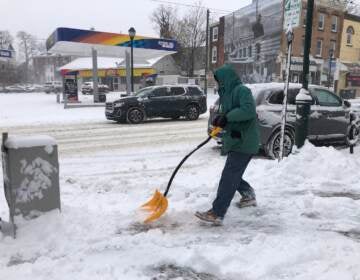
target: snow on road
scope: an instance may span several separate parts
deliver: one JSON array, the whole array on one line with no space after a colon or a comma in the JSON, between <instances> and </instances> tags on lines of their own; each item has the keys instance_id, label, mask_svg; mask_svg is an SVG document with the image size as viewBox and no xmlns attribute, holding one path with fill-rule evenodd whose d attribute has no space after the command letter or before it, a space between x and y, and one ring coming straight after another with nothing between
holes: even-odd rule
<instances>
[{"instance_id":1,"label":"snow on road","mask_svg":"<svg viewBox=\"0 0 360 280\"><path fill-rule=\"evenodd\" d=\"M206 137L206 116L195 122L157 120L137 126L119 125L105 121L97 108L90 108L85 114L83 109L64 110L73 112L68 123L58 116L40 120L34 125L21 125L20 119L5 128L0 125L0 132L6 130L16 134L46 134L55 138L59 145L62 212L54 211L32 221L23 221L19 226L17 240L0 235L0 279L163 279L199 279L203 280L268 279L360 279L360 193L359 172L360 166L359 147L352 156L345 150L307 145L299 152L279 163L257 156L251 163L245 176L257 191L259 207L241 210L232 204L222 227L210 227L202 225L192 214L197 210L208 210L215 193L225 158L221 157L215 143L210 143L195 154L186 162L176 177L169 195L169 209L161 219L151 225L145 225L141 222L144 216L137 208L148 199L156 188L164 190L171 173L182 157ZM4 196L0 196L0 216L6 220L8 213ZM34 109L41 106L32 101ZM58 114L65 113L59 109ZM16 106L11 103L6 106Z\"/></svg>"}]
</instances>

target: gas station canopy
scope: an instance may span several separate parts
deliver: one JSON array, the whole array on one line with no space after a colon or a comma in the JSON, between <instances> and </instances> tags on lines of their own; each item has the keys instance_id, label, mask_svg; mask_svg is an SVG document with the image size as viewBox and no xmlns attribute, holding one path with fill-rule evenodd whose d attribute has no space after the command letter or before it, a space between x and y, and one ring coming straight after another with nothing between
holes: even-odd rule
<instances>
[{"instance_id":1,"label":"gas station canopy","mask_svg":"<svg viewBox=\"0 0 360 280\"><path fill-rule=\"evenodd\" d=\"M65 55L86 56L92 56L92 49L97 49L97 56L110 57L114 57L125 58L125 51L129 51L131 46L130 38L128 34L121 34L95 31L91 30L86 30L67 28L57 28L47 40L46 43L47 50L52 53L57 53ZM140 36L135 36L133 42L133 47L134 55L137 59L144 60L163 57L170 54L176 53L177 49L177 44L176 40L152 38Z\"/></svg>"}]
</instances>

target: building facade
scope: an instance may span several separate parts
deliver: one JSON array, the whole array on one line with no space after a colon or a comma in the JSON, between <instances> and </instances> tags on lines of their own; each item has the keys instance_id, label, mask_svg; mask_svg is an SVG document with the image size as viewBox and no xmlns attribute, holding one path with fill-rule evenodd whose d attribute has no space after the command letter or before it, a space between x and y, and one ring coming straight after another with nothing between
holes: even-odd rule
<instances>
[{"instance_id":1,"label":"building facade","mask_svg":"<svg viewBox=\"0 0 360 280\"><path fill-rule=\"evenodd\" d=\"M360 17L355 15L345 14L342 32L342 36L340 49L339 64L335 76L339 77L338 78L338 82L337 93L342 96L346 98L352 98L360 96Z\"/></svg>"},{"instance_id":2,"label":"building facade","mask_svg":"<svg viewBox=\"0 0 360 280\"><path fill-rule=\"evenodd\" d=\"M226 63L233 64L243 82L252 83L279 81L284 81L287 55L287 43L283 26L283 0L253 0L251 4L220 19L218 23L210 28L211 39L218 31L217 41L210 44L210 55L211 69ZM312 41L310 59L310 83L326 85L333 85L337 64L339 57L344 18L345 5L337 2L325 0L317 0L314 7ZM299 27L294 29L294 39L290 77L291 82L302 82L302 75L307 1L303 1Z\"/></svg>"},{"instance_id":3,"label":"building facade","mask_svg":"<svg viewBox=\"0 0 360 280\"><path fill-rule=\"evenodd\" d=\"M331 87L335 86L334 81L334 75L337 66L337 62L339 58L342 32L343 28L345 5L335 5L329 1L315 1L315 5L313 13L312 38L310 57L309 82L313 84L317 84ZM290 74L290 82L302 82L303 79L302 74L304 49L307 7L307 1L303 1L301 14L300 25L294 29L294 38L292 56L292 62ZM286 63L287 41L283 32L280 57L281 65L280 75L282 80L284 79Z\"/></svg>"}]
</instances>

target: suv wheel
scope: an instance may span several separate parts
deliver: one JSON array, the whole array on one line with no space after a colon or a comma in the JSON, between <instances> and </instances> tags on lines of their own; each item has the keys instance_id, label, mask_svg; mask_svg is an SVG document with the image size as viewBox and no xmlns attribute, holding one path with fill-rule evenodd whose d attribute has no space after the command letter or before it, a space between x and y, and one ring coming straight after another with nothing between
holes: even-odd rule
<instances>
[{"instance_id":1,"label":"suv wheel","mask_svg":"<svg viewBox=\"0 0 360 280\"><path fill-rule=\"evenodd\" d=\"M273 159L277 159L279 157L280 151L281 132L282 131L278 130L271 136L267 144L265 149L266 155ZM295 140L294 135L291 131L287 130L285 131L284 144L284 155L285 157L289 155L291 153Z\"/></svg>"},{"instance_id":2,"label":"suv wheel","mask_svg":"<svg viewBox=\"0 0 360 280\"><path fill-rule=\"evenodd\" d=\"M132 124L137 124L141 123L144 119L144 114L141 110L137 108L133 108L128 111L127 116L128 121Z\"/></svg>"},{"instance_id":3,"label":"suv wheel","mask_svg":"<svg viewBox=\"0 0 360 280\"><path fill-rule=\"evenodd\" d=\"M197 120L199 117L199 110L197 106L195 105L189 105L186 109L186 119L189 120Z\"/></svg>"}]
</instances>

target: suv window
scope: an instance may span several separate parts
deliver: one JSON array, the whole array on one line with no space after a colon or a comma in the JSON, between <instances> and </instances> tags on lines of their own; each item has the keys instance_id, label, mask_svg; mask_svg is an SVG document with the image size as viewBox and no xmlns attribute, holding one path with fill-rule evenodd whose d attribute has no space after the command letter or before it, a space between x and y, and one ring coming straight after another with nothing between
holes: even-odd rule
<instances>
[{"instance_id":1,"label":"suv window","mask_svg":"<svg viewBox=\"0 0 360 280\"><path fill-rule=\"evenodd\" d=\"M203 92L197 87L193 87L195 86L191 87L188 87L189 96L190 95L199 95Z\"/></svg>"},{"instance_id":2,"label":"suv window","mask_svg":"<svg viewBox=\"0 0 360 280\"><path fill-rule=\"evenodd\" d=\"M181 95L185 93L185 91L183 87L171 87L172 96L173 95Z\"/></svg>"},{"instance_id":3,"label":"suv window","mask_svg":"<svg viewBox=\"0 0 360 280\"><path fill-rule=\"evenodd\" d=\"M152 93L154 94L154 97L163 97L170 96L171 94L167 87L162 87L154 89Z\"/></svg>"},{"instance_id":4,"label":"suv window","mask_svg":"<svg viewBox=\"0 0 360 280\"><path fill-rule=\"evenodd\" d=\"M314 89L313 88L312 93L318 101L320 106L341 106L342 104L341 99L332 93L324 89Z\"/></svg>"},{"instance_id":5,"label":"suv window","mask_svg":"<svg viewBox=\"0 0 360 280\"><path fill-rule=\"evenodd\" d=\"M284 91L282 90L275 90L271 95L269 99L269 103L272 104L283 104L284 95ZM288 90L288 97L287 104L294 105L295 105L296 96L299 92L300 89L296 88L295 90L294 88Z\"/></svg>"}]
</instances>

